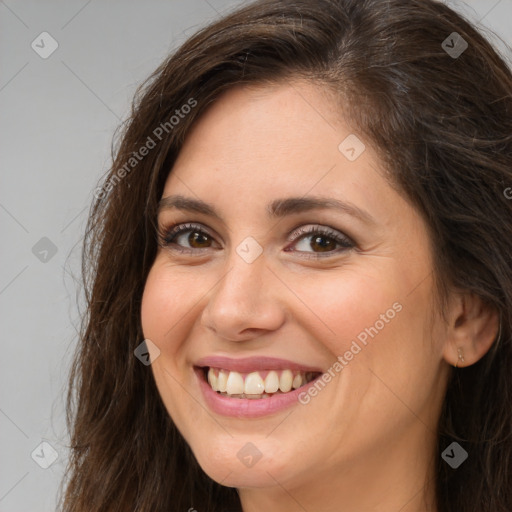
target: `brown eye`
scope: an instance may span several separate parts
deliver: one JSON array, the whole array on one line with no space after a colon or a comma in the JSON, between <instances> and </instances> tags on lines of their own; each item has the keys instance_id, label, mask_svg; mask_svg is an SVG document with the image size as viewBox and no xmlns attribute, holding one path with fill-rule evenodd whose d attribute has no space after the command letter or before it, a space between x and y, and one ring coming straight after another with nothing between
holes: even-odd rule
<instances>
[{"instance_id":1,"label":"brown eye","mask_svg":"<svg viewBox=\"0 0 512 512\"><path fill-rule=\"evenodd\" d=\"M335 231L325 227L317 226L310 226L305 228L301 228L293 233L289 240L293 241L293 251L296 252L308 254L313 257L317 254L324 253L327 257L330 253L337 254L355 247L355 243L341 232Z\"/></svg>"},{"instance_id":2,"label":"brown eye","mask_svg":"<svg viewBox=\"0 0 512 512\"><path fill-rule=\"evenodd\" d=\"M194 231L189 233L188 240L187 240L191 247L198 248L211 247L211 240L209 236L201 232L197 231ZM177 237L180 238L182 237Z\"/></svg>"},{"instance_id":3,"label":"brown eye","mask_svg":"<svg viewBox=\"0 0 512 512\"><path fill-rule=\"evenodd\" d=\"M206 249L211 247L214 241L214 239L199 226L192 224L182 224L170 228L164 231L160 236L162 245L171 249L176 250L190 251L196 249Z\"/></svg>"},{"instance_id":4,"label":"brown eye","mask_svg":"<svg viewBox=\"0 0 512 512\"><path fill-rule=\"evenodd\" d=\"M311 248L315 249L316 248L318 252L328 252L333 250L336 248L337 242L329 237L323 236L317 236L313 237L310 243Z\"/></svg>"}]
</instances>

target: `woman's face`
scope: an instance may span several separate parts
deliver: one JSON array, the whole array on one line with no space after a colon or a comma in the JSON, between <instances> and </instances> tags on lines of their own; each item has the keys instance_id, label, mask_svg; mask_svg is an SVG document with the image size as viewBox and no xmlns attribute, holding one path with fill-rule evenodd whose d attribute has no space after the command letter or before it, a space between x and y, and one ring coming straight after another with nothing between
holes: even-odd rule
<instances>
[{"instance_id":1,"label":"woman's face","mask_svg":"<svg viewBox=\"0 0 512 512\"><path fill-rule=\"evenodd\" d=\"M222 484L241 488L275 486L277 482L289 490L317 478L352 475L371 476L371 467L413 464L428 458L434 448L434 432L446 384L448 365L443 362L443 326L432 313L434 298L431 250L425 224L417 212L383 177L382 165L367 141L340 120L339 109L321 88L303 82L273 87L235 88L224 94L196 123L166 181L158 221L166 246L160 248L147 280L142 303L143 335L161 350L151 366L162 401L205 472Z\"/></svg>"}]
</instances>

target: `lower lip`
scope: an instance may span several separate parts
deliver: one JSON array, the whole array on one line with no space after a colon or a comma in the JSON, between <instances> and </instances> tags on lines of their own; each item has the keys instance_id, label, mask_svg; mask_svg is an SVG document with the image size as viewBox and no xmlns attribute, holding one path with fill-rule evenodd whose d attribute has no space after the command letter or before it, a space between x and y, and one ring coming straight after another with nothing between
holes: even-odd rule
<instances>
[{"instance_id":1,"label":"lower lip","mask_svg":"<svg viewBox=\"0 0 512 512\"><path fill-rule=\"evenodd\" d=\"M199 368L193 368L198 378L200 387L207 404L213 412L221 415L242 418L255 418L270 415L281 411L295 404L299 404L298 399L299 395L304 392L313 385L316 379L297 389L286 393L275 395L271 397L258 399L253 399L231 398L220 394L213 390L210 385L206 382L203 370Z\"/></svg>"}]
</instances>

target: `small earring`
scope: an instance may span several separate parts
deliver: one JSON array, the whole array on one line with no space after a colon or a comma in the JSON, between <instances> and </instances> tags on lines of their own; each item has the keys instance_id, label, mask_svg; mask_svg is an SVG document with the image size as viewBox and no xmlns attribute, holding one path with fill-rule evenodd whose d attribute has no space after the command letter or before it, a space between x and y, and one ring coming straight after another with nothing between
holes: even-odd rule
<instances>
[{"instance_id":1,"label":"small earring","mask_svg":"<svg viewBox=\"0 0 512 512\"><path fill-rule=\"evenodd\" d=\"M457 349L458 353L458 359L455 364L454 367L457 368L458 366L458 362L464 363L465 359L464 359L462 347Z\"/></svg>"}]
</instances>

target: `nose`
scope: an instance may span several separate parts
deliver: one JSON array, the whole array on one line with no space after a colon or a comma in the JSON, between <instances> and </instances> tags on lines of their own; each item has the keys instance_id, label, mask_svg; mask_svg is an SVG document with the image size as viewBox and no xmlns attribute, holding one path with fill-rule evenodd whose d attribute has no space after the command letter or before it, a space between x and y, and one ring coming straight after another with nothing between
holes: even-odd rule
<instances>
[{"instance_id":1,"label":"nose","mask_svg":"<svg viewBox=\"0 0 512 512\"><path fill-rule=\"evenodd\" d=\"M278 282L266 265L263 255L250 264L246 262L235 253L227 271L217 284L211 291L201 316L201 324L219 337L232 341L246 341L272 331L279 329L285 320L285 308L278 296L279 290Z\"/></svg>"}]
</instances>

